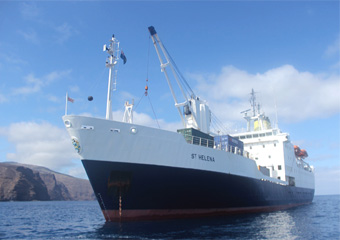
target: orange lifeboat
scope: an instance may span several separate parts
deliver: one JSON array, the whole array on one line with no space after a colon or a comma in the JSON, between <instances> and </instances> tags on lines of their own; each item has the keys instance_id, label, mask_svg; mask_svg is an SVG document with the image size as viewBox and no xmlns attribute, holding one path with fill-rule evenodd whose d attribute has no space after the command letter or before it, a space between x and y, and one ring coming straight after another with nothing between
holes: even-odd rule
<instances>
[{"instance_id":1,"label":"orange lifeboat","mask_svg":"<svg viewBox=\"0 0 340 240\"><path fill-rule=\"evenodd\" d=\"M299 146L295 145L294 144L294 149L295 155L296 157L303 158L303 159L309 156L308 155L308 154L306 150L304 149L300 149Z\"/></svg>"},{"instance_id":2,"label":"orange lifeboat","mask_svg":"<svg viewBox=\"0 0 340 240\"><path fill-rule=\"evenodd\" d=\"M299 156L299 157L304 158L308 157L308 154L306 150L302 149L301 150Z\"/></svg>"},{"instance_id":3,"label":"orange lifeboat","mask_svg":"<svg viewBox=\"0 0 340 240\"><path fill-rule=\"evenodd\" d=\"M301 151L299 147L300 146L294 145L294 151L296 156L300 156L299 155Z\"/></svg>"}]
</instances>

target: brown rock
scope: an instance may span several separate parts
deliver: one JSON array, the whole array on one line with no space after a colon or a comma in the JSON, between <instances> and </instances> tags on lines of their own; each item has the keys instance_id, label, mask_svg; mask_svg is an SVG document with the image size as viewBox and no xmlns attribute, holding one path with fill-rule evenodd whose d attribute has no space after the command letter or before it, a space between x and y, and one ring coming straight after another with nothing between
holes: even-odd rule
<instances>
[{"instance_id":1,"label":"brown rock","mask_svg":"<svg viewBox=\"0 0 340 240\"><path fill-rule=\"evenodd\" d=\"M0 201L20 201L43 200L95 200L95 196L88 180L76 178L71 176L55 172L49 169L43 167L25 164L11 163L0 163Z\"/></svg>"}]
</instances>

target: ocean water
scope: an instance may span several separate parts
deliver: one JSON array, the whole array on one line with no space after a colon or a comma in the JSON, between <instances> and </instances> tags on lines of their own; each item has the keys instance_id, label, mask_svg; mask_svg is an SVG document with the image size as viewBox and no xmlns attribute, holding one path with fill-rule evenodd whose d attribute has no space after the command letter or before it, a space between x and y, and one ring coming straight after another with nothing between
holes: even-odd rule
<instances>
[{"instance_id":1,"label":"ocean water","mask_svg":"<svg viewBox=\"0 0 340 240\"><path fill-rule=\"evenodd\" d=\"M262 213L192 219L114 223L106 223L97 202L70 202L64 201L56 202L0 202L0 239L290 239L340 239L340 195L332 195L328 196L315 196L313 203L311 204L282 211Z\"/></svg>"}]
</instances>

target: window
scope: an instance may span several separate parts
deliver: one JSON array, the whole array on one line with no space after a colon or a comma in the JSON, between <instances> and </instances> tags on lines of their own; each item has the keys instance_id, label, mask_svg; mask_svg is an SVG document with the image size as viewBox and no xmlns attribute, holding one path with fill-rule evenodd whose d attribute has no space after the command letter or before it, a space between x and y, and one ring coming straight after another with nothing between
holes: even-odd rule
<instances>
[{"instance_id":1,"label":"window","mask_svg":"<svg viewBox=\"0 0 340 240\"><path fill-rule=\"evenodd\" d=\"M276 143L274 143L274 147L276 147Z\"/></svg>"},{"instance_id":2,"label":"window","mask_svg":"<svg viewBox=\"0 0 340 240\"><path fill-rule=\"evenodd\" d=\"M281 170L282 169L281 165L278 165L278 170Z\"/></svg>"},{"instance_id":3,"label":"window","mask_svg":"<svg viewBox=\"0 0 340 240\"><path fill-rule=\"evenodd\" d=\"M271 155L269 155L268 158L271 158Z\"/></svg>"},{"instance_id":4,"label":"window","mask_svg":"<svg viewBox=\"0 0 340 240\"><path fill-rule=\"evenodd\" d=\"M265 145L263 145L263 148L265 148Z\"/></svg>"},{"instance_id":5,"label":"window","mask_svg":"<svg viewBox=\"0 0 340 240\"><path fill-rule=\"evenodd\" d=\"M250 146L250 149L252 149L252 146Z\"/></svg>"}]
</instances>

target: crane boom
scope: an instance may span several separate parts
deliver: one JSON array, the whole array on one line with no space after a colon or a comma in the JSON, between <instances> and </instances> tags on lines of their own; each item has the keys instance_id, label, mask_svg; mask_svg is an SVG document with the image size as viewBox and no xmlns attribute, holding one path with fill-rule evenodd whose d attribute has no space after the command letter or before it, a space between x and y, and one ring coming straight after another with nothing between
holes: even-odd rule
<instances>
[{"instance_id":1,"label":"crane boom","mask_svg":"<svg viewBox=\"0 0 340 240\"><path fill-rule=\"evenodd\" d=\"M166 79L175 102L175 105L180 115L183 124L185 128L194 128L206 133L210 133L211 112L205 101L203 101L192 92L191 96L186 93L181 83L181 76L175 64L166 50L157 33L154 27L150 25L149 30L154 46L160 62L161 71L164 72ZM169 75L167 71L167 67L170 67L172 73L174 78L182 94L184 99L184 103L178 103L178 101L173 87L171 83ZM183 106L183 114L181 109ZM190 91L191 89L189 85Z\"/></svg>"}]
</instances>

